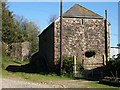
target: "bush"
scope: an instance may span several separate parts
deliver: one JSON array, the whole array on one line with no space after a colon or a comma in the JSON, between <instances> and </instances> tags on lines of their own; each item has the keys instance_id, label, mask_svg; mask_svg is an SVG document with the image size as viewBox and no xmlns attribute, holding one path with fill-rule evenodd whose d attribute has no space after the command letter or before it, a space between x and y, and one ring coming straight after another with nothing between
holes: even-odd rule
<instances>
[{"instance_id":1,"label":"bush","mask_svg":"<svg viewBox=\"0 0 120 90\"><path fill-rule=\"evenodd\" d=\"M117 58L112 58L108 63L106 66L106 72L107 76L113 76L114 75L115 77L116 75L116 71L117 73L117 75L120 79L120 53L119 55L118 53ZM113 75L111 74L113 73Z\"/></svg>"},{"instance_id":2,"label":"bush","mask_svg":"<svg viewBox=\"0 0 120 90\"><path fill-rule=\"evenodd\" d=\"M73 72L73 57L69 57L65 56L63 59L63 70L62 74L64 75L71 76Z\"/></svg>"},{"instance_id":3,"label":"bush","mask_svg":"<svg viewBox=\"0 0 120 90\"><path fill-rule=\"evenodd\" d=\"M64 56L63 59L63 70L62 75L69 76L69 77L73 77L73 68L74 64L73 61L73 57ZM82 64L77 62L78 60L76 62L77 64L76 65L76 69L78 73L77 77L78 76L81 76L81 71L83 70L83 66L81 65Z\"/></svg>"}]
</instances>

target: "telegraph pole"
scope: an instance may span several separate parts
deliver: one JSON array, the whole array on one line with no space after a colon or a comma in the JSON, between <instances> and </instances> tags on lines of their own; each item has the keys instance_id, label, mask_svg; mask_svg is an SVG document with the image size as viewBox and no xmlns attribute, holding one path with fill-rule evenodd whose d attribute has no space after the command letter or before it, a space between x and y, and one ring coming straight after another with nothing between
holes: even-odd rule
<instances>
[{"instance_id":1,"label":"telegraph pole","mask_svg":"<svg viewBox=\"0 0 120 90\"><path fill-rule=\"evenodd\" d=\"M60 0L60 75L62 72L63 63L62 52L62 0Z\"/></svg>"},{"instance_id":2,"label":"telegraph pole","mask_svg":"<svg viewBox=\"0 0 120 90\"><path fill-rule=\"evenodd\" d=\"M108 40L107 42L108 38L107 33L108 29L107 31L108 27L107 20L107 10L105 10L105 49L106 61L106 65L108 62Z\"/></svg>"}]
</instances>

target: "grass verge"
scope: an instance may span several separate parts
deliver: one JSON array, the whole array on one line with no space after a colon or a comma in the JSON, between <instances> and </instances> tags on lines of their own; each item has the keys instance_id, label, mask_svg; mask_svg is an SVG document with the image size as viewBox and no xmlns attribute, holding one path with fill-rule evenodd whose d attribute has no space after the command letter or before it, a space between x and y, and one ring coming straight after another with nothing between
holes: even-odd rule
<instances>
[{"instance_id":1,"label":"grass verge","mask_svg":"<svg viewBox=\"0 0 120 90\"><path fill-rule=\"evenodd\" d=\"M39 74L31 73L17 72L10 72L5 70L5 68L9 65L18 65L18 66L30 63L27 61L21 61L17 59L12 59L11 57L3 55L5 56L3 56L2 71L2 76L8 78L12 78L13 76L15 80L15 78L18 79L22 79L35 82L42 82L53 80L51 81L56 80L71 80L71 78L58 76L55 74L42 75L40 72Z\"/></svg>"},{"instance_id":2,"label":"grass verge","mask_svg":"<svg viewBox=\"0 0 120 90\"><path fill-rule=\"evenodd\" d=\"M98 82L92 82L94 81L82 83L82 81L84 82L85 80L79 80L72 82L74 80L71 78L58 76L55 74L42 75L41 73L37 74L20 72L9 72L4 69L9 65L23 65L28 63L28 61L25 61L21 62L21 61L17 59L13 59L7 56L3 56L3 60L2 65L3 69L2 67L2 76L6 78L10 78L18 80L23 80L32 82L41 83L50 83L52 81L53 84L59 84L61 81L62 85L64 85L69 86L73 85L73 87L78 88L80 88L81 83L82 85L83 83L84 87L97 88L112 88L112 90L116 89L120 90L120 88L110 86L106 85L98 84ZM64 80L66 81L68 82L64 82ZM70 84L71 82L71 85Z\"/></svg>"}]
</instances>

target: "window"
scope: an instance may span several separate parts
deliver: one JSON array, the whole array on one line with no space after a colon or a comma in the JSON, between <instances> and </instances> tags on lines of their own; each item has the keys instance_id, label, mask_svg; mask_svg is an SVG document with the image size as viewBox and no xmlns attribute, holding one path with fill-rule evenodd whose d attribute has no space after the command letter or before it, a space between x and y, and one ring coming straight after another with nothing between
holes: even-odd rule
<instances>
[{"instance_id":1,"label":"window","mask_svg":"<svg viewBox=\"0 0 120 90\"><path fill-rule=\"evenodd\" d=\"M83 18L82 20L82 26L83 24Z\"/></svg>"},{"instance_id":2,"label":"window","mask_svg":"<svg viewBox=\"0 0 120 90\"><path fill-rule=\"evenodd\" d=\"M96 54L94 50L90 50L85 52L85 56L89 58L95 56L95 54Z\"/></svg>"}]
</instances>

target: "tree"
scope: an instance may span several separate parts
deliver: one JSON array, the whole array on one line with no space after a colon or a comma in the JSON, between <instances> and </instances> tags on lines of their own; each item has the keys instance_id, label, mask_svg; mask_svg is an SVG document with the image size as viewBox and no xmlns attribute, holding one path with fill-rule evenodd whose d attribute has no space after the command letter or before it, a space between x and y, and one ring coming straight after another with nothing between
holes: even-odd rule
<instances>
[{"instance_id":1,"label":"tree","mask_svg":"<svg viewBox=\"0 0 120 90\"><path fill-rule=\"evenodd\" d=\"M50 18L49 23L50 23L54 22L57 18L57 16L55 15L51 15Z\"/></svg>"},{"instance_id":2,"label":"tree","mask_svg":"<svg viewBox=\"0 0 120 90\"><path fill-rule=\"evenodd\" d=\"M38 49L39 44L38 41L39 43L38 39L39 29L37 25L33 22L27 22L25 23L26 29L26 36L28 37L26 37L29 42L31 42L31 52L33 53L37 51Z\"/></svg>"},{"instance_id":3,"label":"tree","mask_svg":"<svg viewBox=\"0 0 120 90\"><path fill-rule=\"evenodd\" d=\"M17 33L22 34L18 36L23 38L21 38L21 41L29 41L31 44L31 53L33 53L37 51L38 49L38 37L39 31L40 31L38 26L36 26L38 25L33 22L29 21L23 17L21 16L16 16L15 19L15 21L18 26L19 32Z\"/></svg>"},{"instance_id":4,"label":"tree","mask_svg":"<svg viewBox=\"0 0 120 90\"><path fill-rule=\"evenodd\" d=\"M26 33L25 35L26 28L24 27L24 23L27 22L27 19L26 19L22 16L15 15L14 20L15 24L17 28L16 29L16 37L15 41L18 42L23 42L27 40L26 37Z\"/></svg>"},{"instance_id":5,"label":"tree","mask_svg":"<svg viewBox=\"0 0 120 90\"><path fill-rule=\"evenodd\" d=\"M3 2L2 5L2 38L3 42L8 43L6 44L16 43L20 43L25 41L29 41L31 44L31 50L32 54L34 51L35 53L37 49L38 51L38 39L39 29L37 25L38 24L36 24L33 22L29 21L23 17L21 16L14 15L13 12L9 11L8 7L9 9L9 7L6 2Z\"/></svg>"},{"instance_id":6,"label":"tree","mask_svg":"<svg viewBox=\"0 0 120 90\"><path fill-rule=\"evenodd\" d=\"M16 35L16 30L15 32L16 28L14 21L14 16L12 11L11 13L8 9L9 6L8 6L6 2L2 2L2 39L5 43L10 44L14 42L16 37L15 33Z\"/></svg>"}]
</instances>

